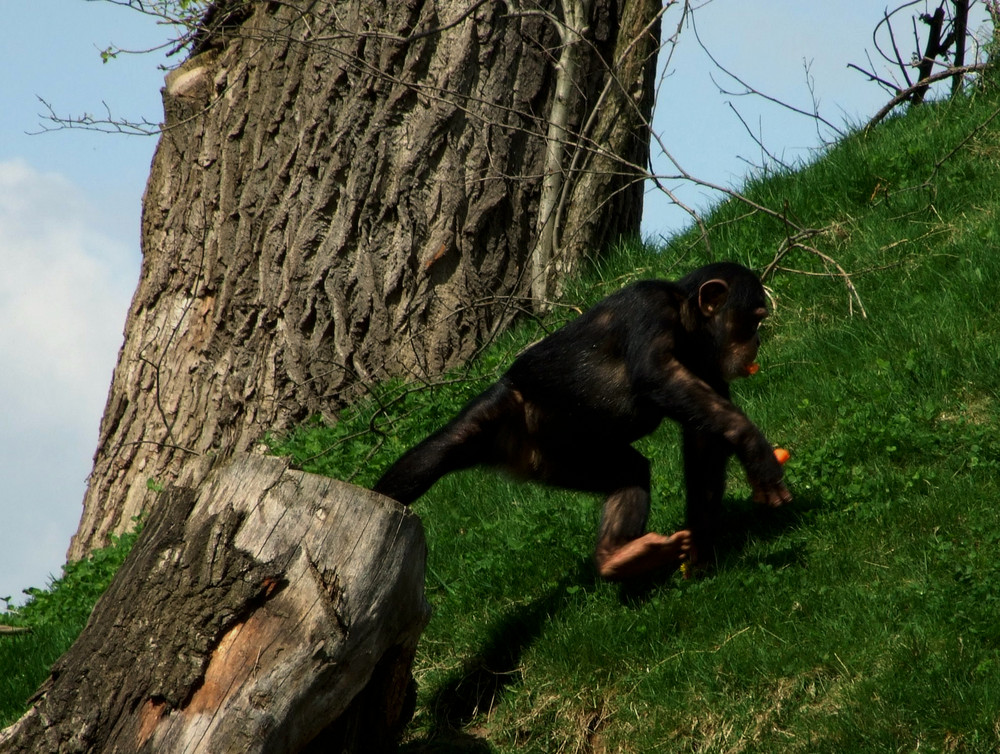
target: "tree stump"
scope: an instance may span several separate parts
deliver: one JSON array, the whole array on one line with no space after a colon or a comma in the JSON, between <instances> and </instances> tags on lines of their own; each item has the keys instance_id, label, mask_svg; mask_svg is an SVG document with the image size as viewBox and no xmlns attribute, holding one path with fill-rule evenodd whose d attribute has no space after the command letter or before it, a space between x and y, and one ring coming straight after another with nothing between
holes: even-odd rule
<instances>
[{"instance_id":1,"label":"tree stump","mask_svg":"<svg viewBox=\"0 0 1000 754\"><path fill-rule=\"evenodd\" d=\"M242 456L210 473L197 489L175 487L162 494L131 554L94 611L86 628L34 697L32 709L0 735L0 752L294 752L302 749L369 752L391 749L413 712L412 657L430 612L423 591L426 548L419 518L392 500L342 482L291 470L283 460L268 457Z\"/></svg>"}]
</instances>

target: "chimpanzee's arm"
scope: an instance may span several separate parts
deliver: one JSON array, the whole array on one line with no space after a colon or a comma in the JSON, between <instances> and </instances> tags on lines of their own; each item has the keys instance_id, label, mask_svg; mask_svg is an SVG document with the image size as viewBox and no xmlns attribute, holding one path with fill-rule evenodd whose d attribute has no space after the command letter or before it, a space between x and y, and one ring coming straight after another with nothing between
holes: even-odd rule
<instances>
[{"instance_id":1,"label":"chimpanzee's arm","mask_svg":"<svg viewBox=\"0 0 1000 754\"><path fill-rule=\"evenodd\" d=\"M685 429L698 433L707 433L720 439L739 459L746 471L753 491L755 501L775 506L791 501L791 496L782 481L783 469L774 457L773 448L761 431L728 397L728 387L722 386L722 393L694 374L676 359L670 358L662 365L661 376L648 396L665 415L680 423Z\"/></svg>"}]
</instances>

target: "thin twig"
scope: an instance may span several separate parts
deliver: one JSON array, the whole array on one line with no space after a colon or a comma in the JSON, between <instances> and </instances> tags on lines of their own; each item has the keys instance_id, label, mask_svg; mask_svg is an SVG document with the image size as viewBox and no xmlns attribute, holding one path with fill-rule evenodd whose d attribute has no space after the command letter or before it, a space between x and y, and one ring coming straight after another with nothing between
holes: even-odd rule
<instances>
[{"instance_id":1,"label":"thin twig","mask_svg":"<svg viewBox=\"0 0 1000 754\"><path fill-rule=\"evenodd\" d=\"M900 89L895 83L882 78L871 72L864 69L853 63L848 63L847 68L856 70L867 76L869 80L881 84L895 93L899 93Z\"/></svg>"},{"instance_id":2,"label":"thin twig","mask_svg":"<svg viewBox=\"0 0 1000 754\"><path fill-rule=\"evenodd\" d=\"M733 96L745 96L754 95L797 114L803 115L823 123L841 138L845 135L843 131L835 125L818 114L809 112L789 104L775 97L766 94L751 86L738 76L727 69L714 57L700 38L696 24L692 21L691 26L694 32L696 40L701 48L709 58L714 66L741 85L747 91L741 92L729 92L716 82L721 93Z\"/></svg>"},{"instance_id":3,"label":"thin twig","mask_svg":"<svg viewBox=\"0 0 1000 754\"><path fill-rule=\"evenodd\" d=\"M754 133L733 103L727 103L729 107L743 126L745 130L750 137L758 146L761 150L772 162L777 164L788 171L792 168L778 158L767 149L762 140ZM752 166L756 168L761 166Z\"/></svg>"}]
</instances>

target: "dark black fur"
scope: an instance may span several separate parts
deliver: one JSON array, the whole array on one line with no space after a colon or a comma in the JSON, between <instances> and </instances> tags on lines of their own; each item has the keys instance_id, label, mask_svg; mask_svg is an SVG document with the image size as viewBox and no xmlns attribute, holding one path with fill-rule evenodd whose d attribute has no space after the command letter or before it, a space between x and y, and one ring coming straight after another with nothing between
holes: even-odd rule
<instances>
[{"instance_id":1,"label":"dark black fur","mask_svg":"<svg viewBox=\"0 0 1000 754\"><path fill-rule=\"evenodd\" d=\"M726 460L735 452L746 469L757 499L774 505L790 500L770 443L730 400L729 381L743 374L758 352L757 326L766 313L766 301L761 283L751 271L734 263L716 263L699 269L676 282L653 280L637 282L604 299L588 311L522 353L500 380L468 404L452 421L403 455L382 477L373 489L407 505L419 497L444 474L479 464L502 467L519 476L559 486L602 493L607 496L597 549L614 548L643 534L649 509L649 462L630 444L655 430L665 417L682 424L688 520L697 542L706 540L714 528L724 488Z\"/></svg>"}]
</instances>

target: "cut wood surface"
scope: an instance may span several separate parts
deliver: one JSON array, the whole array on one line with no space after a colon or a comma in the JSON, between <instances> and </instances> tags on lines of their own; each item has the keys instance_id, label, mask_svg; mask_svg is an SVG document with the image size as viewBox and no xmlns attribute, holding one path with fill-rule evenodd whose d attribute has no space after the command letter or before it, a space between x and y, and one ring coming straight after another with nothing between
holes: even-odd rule
<instances>
[{"instance_id":1,"label":"cut wood surface","mask_svg":"<svg viewBox=\"0 0 1000 754\"><path fill-rule=\"evenodd\" d=\"M0 752L294 752L319 742L329 751L377 751L390 746L412 713L411 658L430 611L423 594L425 543L419 518L393 501L350 484L290 470L284 461L269 457L243 456L211 472L197 489L173 488L162 494L133 550L72 648L57 662L26 715L0 734Z\"/></svg>"}]
</instances>

